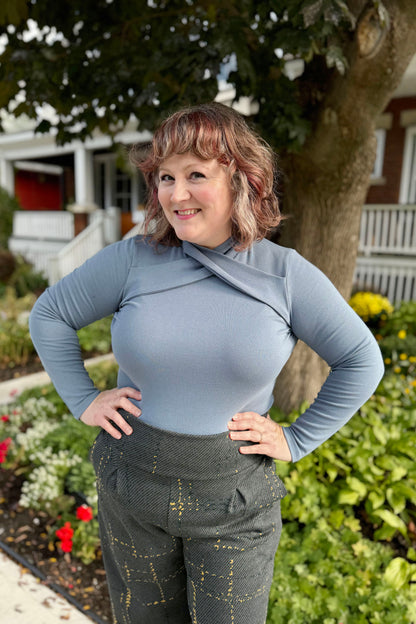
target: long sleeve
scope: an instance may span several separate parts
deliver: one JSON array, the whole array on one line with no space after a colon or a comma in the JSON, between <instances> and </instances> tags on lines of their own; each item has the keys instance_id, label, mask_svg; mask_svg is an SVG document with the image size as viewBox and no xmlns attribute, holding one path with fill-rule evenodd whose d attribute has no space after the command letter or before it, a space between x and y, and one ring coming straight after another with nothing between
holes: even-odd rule
<instances>
[{"instance_id":1,"label":"long sleeve","mask_svg":"<svg viewBox=\"0 0 416 624\"><path fill-rule=\"evenodd\" d=\"M38 299L30 315L29 324L32 339L44 367L50 376L58 392L74 415L78 418L99 393L84 367L77 335L77 330L116 311L119 305L131 261L133 240L130 245L117 243L104 249L59 282L45 291Z\"/></svg>"},{"instance_id":2,"label":"long sleeve","mask_svg":"<svg viewBox=\"0 0 416 624\"><path fill-rule=\"evenodd\" d=\"M291 259L287 282L288 296L290 304L291 329L296 336L307 344L327 362L331 370L315 401L290 427L283 429L294 461L298 460L313 450L341 428L372 394L376 388L384 372L384 366L379 348L374 338L369 330L323 273L294 252Z\"/></svg>"}]
</instances>

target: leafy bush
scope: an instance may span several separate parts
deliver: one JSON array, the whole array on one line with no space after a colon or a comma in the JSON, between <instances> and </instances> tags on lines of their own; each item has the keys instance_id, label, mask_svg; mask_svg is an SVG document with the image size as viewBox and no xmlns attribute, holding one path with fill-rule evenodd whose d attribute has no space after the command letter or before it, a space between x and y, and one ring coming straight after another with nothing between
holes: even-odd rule
<instances>
[{"instance_id":1,"label":"leafy bush","mask_svg":"<svg viewBox=\"0 0 416 624\"><path fill-rule=\"evenodd\" d=\"M390 551L380 544L374 543L347 527L336 530L322 518L301 528L296 521L284 525L280 546L277 552L273 583L270 594L267 624L409 624L416 621L416 587L409 582L416 579L416 563L410 563L400 558L392 559ZM405 568L399 574L396 568Z\"/></svg>"},{"instance_id":2,"label":"leafy bush","mask_svg":"<svg viewBox=\"0 0 416 624\"><path fill-rule=\"evenodd\" d=\"M28 321L29 311L33 304L35 299L34 295L28 295L25 297L18 299L13 289L9 287L6 290L5 295L0 301L0 367L5 368L7 367L12 368L16 366L25 365L34 349L30 336L28 325Z\"/></svg>"},{"instance_id":3,"label":"leafy bush","mask_svg":"<svg viewBox=\"0 0 416 624\"><path fill-rule=\"evenodd\" d=\"M88 326L83 328L78 331L78 337L82 350L88 352L94 351L101 353L108 353L111 349L111 333L110 329L111 327L112 315L94 322Z\"/></svg>"},{"instance_id":4,"label":"leafy bush","mask_svg":"<svg viewBox=\"0 0 416 624\"><path fill-rule=\"evenodd\" d=\"M48 286L48 282L42 273L34 269L33 265L26 261L20 256L15 257L16 265L14 272L8 280L7 285L12 287L15 289L17 297L23 297L30 293L34 293L38 296Z\"/></svg>"},{"instance_id":5,"label":"leafy bush","mask_svg":"<svg viewBox=\"0 0 416 624\"><path fill-rule=\"evenodd\" d=\"M403 302L380 324L379 332L382 336L393 335L397 335L402 331L403 331L410 335L416 335L416 301L412 301L408 302Z\"/></svg>"},{"instance_id":6,"label":"leafy bush","mask_svg":"<svg viewBox=\"0 0 416 624\"><path fill-rule=\"evenodd\" d=\"M0 283L4 283L4 286L10 278L13 273L15 269L16 263L14 255L8 250L0 248Z\"/></svg>"},{"instance_id":7,"label":"leafy bush","mask_svg":"<svg viewBox=\"0 0 416 624\"><path fill-rule=\"evenodd\" d=\"M7 249L8 247L8 241L12 233L13 227L13 215L15 211L20 210L20 206L17 200L8 193L5 189L0 187L0 247Z\"/></svg>"},{"instance_id":8,"label":"leafy bush","mask_svg":"<svg viewBox=\"0 0 416 624\"><path fill-rule=\"evenodd\" d=\"M416 414L416 383L414 379L395 375L386 375L382 381L376 393L344 427L315 453L309 455L294 465L278 462L278 473L284 477L289 494L282 502L282 514L289 520L297 520L305 525L324 517L334 528L338 529L355 519L355 529L373 533L374 540L391 540L400 534L410 547L414 535L416 519L416 465L414 461L414 451L416 444L415 418ZM289 420L295 419L299 412L294 412Z\"/></svg>"},{"instance_id":9,"label":"leafy bush","mask_svg":"<svg viewBox=\"0 0 416 624\"><path fill-rule=\"evenodd\" d=\"M416 336L412 334L408 335L405 330L400 330L397 335L389 335L379 340L379 346L383 355L386 366L394 368L396 373L405 373L409 374L414 372L416 363Z\"/></svg>"},{"instance_id":10,"label":"leafy bush","mask_svg":"<svg viewBox=\"0 0 416 624\"><path fill-rule=\"evenodd\" d=\"M20 297L12 287L8 286L5 290L4 295L0 300L0 368L13 368L17 366L24 366L35 352L29 331L28 322L30 311L37 297L31 291ZM110 330L111 316L97 321L86 327L79 330L78 335L81 347L84 352L108 353L111 349L111 335ZM115 386L117 380L113 377ZM106 378L107 371L104 375Z\"/></svg>"}]
</instances>

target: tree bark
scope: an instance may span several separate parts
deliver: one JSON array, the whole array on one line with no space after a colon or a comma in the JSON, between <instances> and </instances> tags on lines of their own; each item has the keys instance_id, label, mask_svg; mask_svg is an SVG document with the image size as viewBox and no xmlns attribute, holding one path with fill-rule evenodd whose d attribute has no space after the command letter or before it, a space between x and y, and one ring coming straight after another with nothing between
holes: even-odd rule
<instances>
[{"instance_id":1,"label":"tree bark","mask_svg":"<svg viewBox=\"0 0 416 624\"><path fill-rule=\"evenodd\" d=\"M279 243L284 246L293 247L327 275L346 299L350 295L358 247L361 212L367 191L376 151L375 128L377 117L389 101L416 49L416 4L414 0L384 1L388 14L387 24L378 22L371 3L355 0L348 3L358 18L354 40L346 44L345 52L349 62L349 68L345 75L335 77L319 109L314 130L299 154L288 155L281 160L285 176L283 203L283 211L289 217L284 223ZM276 404L286 412L297 407L304 400L312 401L329 371L327 365L304 344L299 343L279 377L275 389Z\"/></svg>"}]
</instances>

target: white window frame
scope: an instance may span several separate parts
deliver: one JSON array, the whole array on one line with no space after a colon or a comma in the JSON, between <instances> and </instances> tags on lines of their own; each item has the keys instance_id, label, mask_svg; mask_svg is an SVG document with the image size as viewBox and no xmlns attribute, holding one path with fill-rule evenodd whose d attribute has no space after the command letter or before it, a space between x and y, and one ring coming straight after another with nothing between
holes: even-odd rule
<instances>
[{"instance_id":1,"label":"white window frame","mask_svg":"<svg viewBox=\"0 0 416 624\"><path fill-rule=\"evenodd\" d=\"M406 133L402 169L399 203L402 204L416 204L416 125L412 125L406 129Z\"/></svg>"},{"instance_id":2,"label":"white window frame","mask_svg":"<svg viewBox=\"0 0 416 624\"><path fill-rule=\"evenodd\" d=\"M94 155L94 170L95 192L95 199L99 204L100 190L98 187L100 179L99 167L104 164L104 196L102 199L103 208L107 209L112 206L117 206L116 195L116 155L111 153ZM131 187L130 210L134 224L141 220L141 213L138 205L144 203L144 197L142 197L140 180L138 172L134 172L131 176Z\"/></svg>"},{"instance_id":3,"label":"white window frame","mask_svg":"<svg viewBox=\"0 0 416 624\"><path fill-rule=\"evenodd\" d=\"M376 141L377 139L376 158L374 164L373 170L371 174L371 181L382 180L382 175L383 169L385 148L386 136L386 129L380 128L375 130Z\"/></svg>"}]
</instances>

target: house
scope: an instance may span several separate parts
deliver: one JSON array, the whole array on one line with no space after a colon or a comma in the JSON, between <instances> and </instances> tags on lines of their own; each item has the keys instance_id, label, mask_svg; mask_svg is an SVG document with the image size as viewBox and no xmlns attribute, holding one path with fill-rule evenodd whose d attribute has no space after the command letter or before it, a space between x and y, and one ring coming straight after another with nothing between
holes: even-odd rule
<instances>
[{"instance_id":1,"label":"house","mask_svg":"<svg viewBox=\"0 0 416 624\"><path fill-rule=\"evenodd\" d=\"M395 94L378 120L376 133L377 143L377 153L368 193L361 220L360 243L355 279L357 288L367 288L387 295L391 301L411 300L416 299L416 55L409 66Z\"/></svg>"},{"instance_id":2,"label":"house","mask_svg":"<svg viewBox=\"0 0 416 624\"><path fill-rule=\"evenodd\" d=\"M33 134L33 122L12 119L6 133L0 136L0 185L18 197L25 213L17 214L11 248L26 254L28 258L47 273L52 283L105 244L139 230L143 218L144 184L140 173L126 168L126 158L112 149L110 138L97 133L85 141L76 141L56 147L53 134ZM356 287L383 292L393 301L416 299L416 55L394 96L379 119L376 132L377 156L361 224L360 245L355 278ZM149 141L150 133L137 132L132 124L114 137L118 145L125 146L124 156L131 144ZM218 100L231 105L234 89L226 86L219 91ZM244 97L236 106L242 113L250 113L256 104Z\"/></svg>"},{"instance_id":3,"label":"house","mask_svg":"<svg viewBox=\"0 0 416 624\"><path fill-rule=\"evenodd\" d=\"M6 132L0 135L0 185L18 198L23 210L15 214L13 235L9 242L10 250L21 253L40 270L44 271L52 284L107 244L139 231L144 218L143 209L145 194L144 180L140 172L129 167L127 156L129 145L150 141L151 133L135 131L133 122L115 136L115 143L120 147L115 152L111 139L97 132L85 141L75 140L62 146L55 145L54 134L35 134L33 130L34 124L30 119L2 119ZM220 90L217 100L231 104L235 90L227 88ZM252 104L248 98L242 98L235 106L241 113L250 114Z\"/></svg>"}]
</instances>

